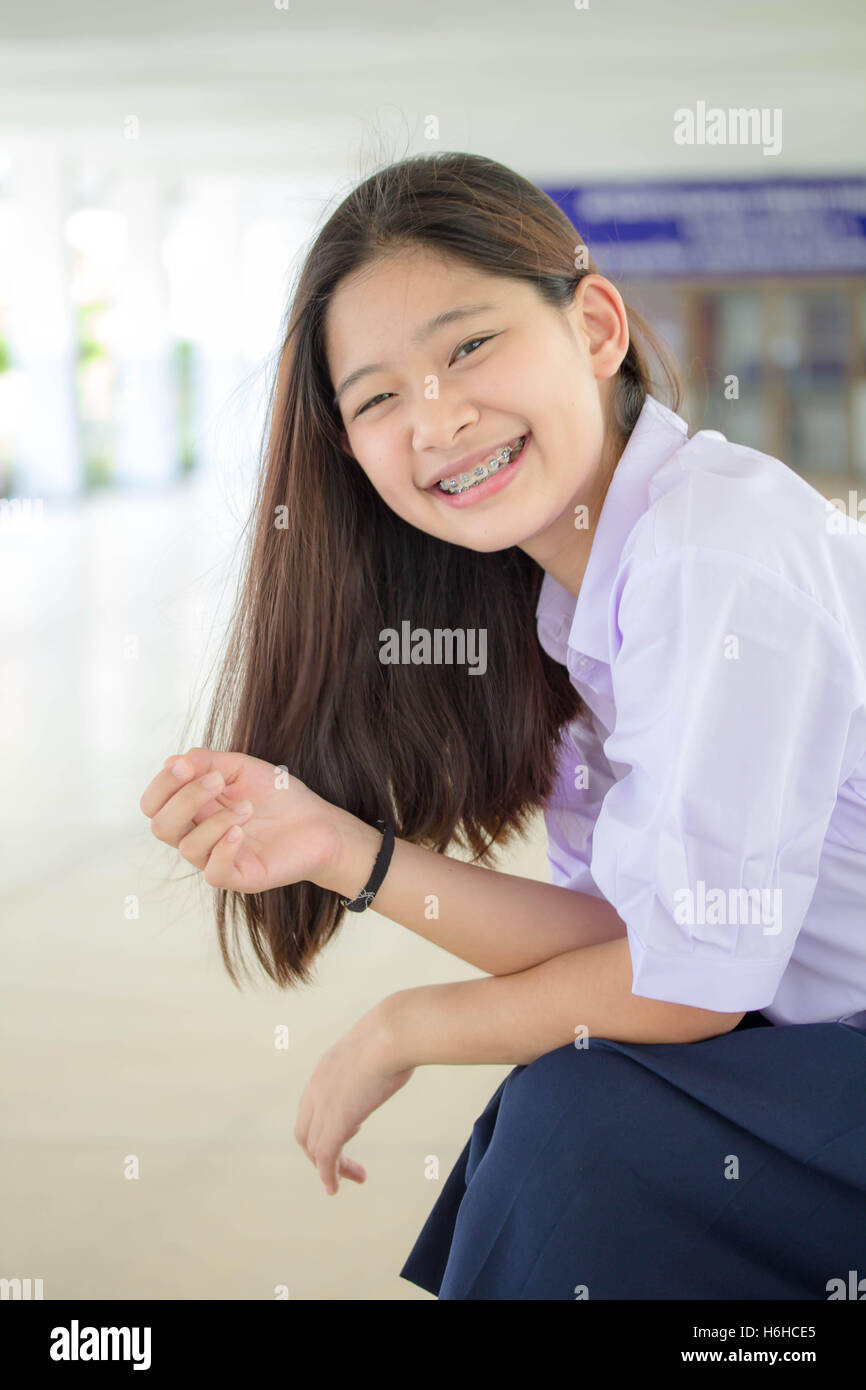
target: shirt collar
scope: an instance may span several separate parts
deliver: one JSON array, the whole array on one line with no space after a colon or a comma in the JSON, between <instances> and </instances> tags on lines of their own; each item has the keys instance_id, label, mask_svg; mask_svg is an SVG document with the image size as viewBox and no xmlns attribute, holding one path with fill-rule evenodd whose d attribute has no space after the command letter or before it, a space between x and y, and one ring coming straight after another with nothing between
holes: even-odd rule
<instances>
[{"instance_id":1,"label":"shirt collar","mask_svg":"<svg viewBox=\"0 0 866 1390\"><path fill-rule=\"evenodd\" d=\"M577 598L547 572L543 579L536 610L539 643L552 658L566 665L569 648L595 660L608 661L609 649L607 630L609 601L625 541L650 504L650 488L653 475L688 438L688 423L654 397L648 394L637 421L618 461L601 509L588 561Z\"/></svg>"}]
</instances>

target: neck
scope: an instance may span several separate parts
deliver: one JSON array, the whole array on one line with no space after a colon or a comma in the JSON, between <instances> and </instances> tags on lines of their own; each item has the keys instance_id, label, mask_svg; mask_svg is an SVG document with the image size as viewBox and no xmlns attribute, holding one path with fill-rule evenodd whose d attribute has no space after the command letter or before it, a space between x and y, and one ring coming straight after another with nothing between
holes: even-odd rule
<instances>
[{"instance_id":1,"label":"neck","mask_svg":"<svg viewBox=\"0 0 866 1390\"><path fill-rule=\"evenodd\" d=\"M521 549L532 557L548 573L577 598L588 563L602 507L624 444L616 440L605 452L591 489L584 485L576 492L557 520L542 532L521 545Z\"/></svg>"}]
</instances>

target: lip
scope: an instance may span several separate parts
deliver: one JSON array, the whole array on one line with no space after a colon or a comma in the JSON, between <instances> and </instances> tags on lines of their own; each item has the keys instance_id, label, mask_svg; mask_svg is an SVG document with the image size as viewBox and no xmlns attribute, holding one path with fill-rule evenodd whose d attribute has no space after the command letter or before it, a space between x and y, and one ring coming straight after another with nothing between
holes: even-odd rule
<instances>
[{"instance_id":1,"label":"lip","mask_svg":"<svg viewBox=\"0 0 866 1390\"><path fill-rule=\"evenodd\" d=\"M531 433L527 431L521 452L508 464L503 466L482 482L461 493L446 493L435 485L429 491L440 499L445 505L458 508L475 505L506 487L513 478L521 469L532 439Z\"/></svg>"},{"instance_id":2,"label":"lip","mask_svg":"<svg viewBox=\"0 0 866 1390\"><path fill-rule=\"evenodd\" d=\"M518 435L509 437L498 445L477 451L441 470L437 474L428 484L425 490L430 491L436 488L437 484L444 479L458 476L462 473L469 472L480 463L484 462L500 453L503 448L514 440L520 437L520 432Z\"/></svg>"}]
</instances>

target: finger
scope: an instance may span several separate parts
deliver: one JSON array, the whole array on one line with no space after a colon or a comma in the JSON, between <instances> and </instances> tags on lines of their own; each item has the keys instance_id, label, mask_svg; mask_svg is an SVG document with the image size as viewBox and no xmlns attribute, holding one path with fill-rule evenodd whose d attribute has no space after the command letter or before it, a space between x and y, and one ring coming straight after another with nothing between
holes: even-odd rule
<instances>
[{"instance_id":1,"label":"finger","mask_svg":"<svg viewBox=\"0 0 866 1390\"><path fill-rule=\"evenodd\" d=\"M235 823L217 843L211 852L203 871L204 880L214 887L243 892L241 888L242 877L236 866L236 857L244 841L243 827ZM233 835L237 836L233 839L228 839Z\"/></svg>"},{"instance_id":2,"label":"finger","mask_svg":"<svg viewBox=\"0 0 866 1390\"><path fill-rule=\"evenodd\" d=\"M328 1193L333 1196L338 1186L338 1164L341 1158L341 1150L346 1137L332 1130L322 1132L312 1137L311 1149L315 1154L318 1171Z\"/></svg>"},{"instance_id":3,"label":"finger","mask_svg":"<svg viewBox=\"0 0 866 1390\"><path fill-rule=\"evenodd\" d=\"M339 1161L339 1169L346 1178L360 1184L366 1180L367 1174L366 1170L363 1165L347 1157L341 1157Z\"/></svg>"},{"instance_id":4,"label":"finger","mask_svg":"<svg viewBox=\"0 0 866 1390\"><path fill-rule=\"evenodd\" d=\"M252 803L237 803L245 806L245 810L225 810L213 813L180 839L177 848L185 859L198 869L204 870L211 854L217 843L232 826L249 819L252 811ZM233 853L237 850L237 843L232 843Z\"/></svg>"},{"instance_id":5,"label":"finger","mask_svg":"<svg viewBox=\"0 0 866 1390\"><path fill-rule=\"evenodd\" d=\"M329 1159L326 1160L325 1174L323 1176L321 1165L317 1165L329 1195L334 1195L338 1188L339 1176L354 1181L360 1184L366 1180L366 1170L358 1163L340 1154L335 1160L332 1167Z\"/></svg>"},{"instance_id":6,"label":"finger","mask_svg":"<svg viewBox=\"0 0 866 1390\"><path fill-rule=\"evenodd\" d=\"M307 1138L306 1150L321 1178L322 1176L322 1157L324 1149L323 1138L325 1125L323 1118L314 1115Z\"/></svg>"},{"instance_id":7,"label":"finger","mask_svg":"<svg viewBox=\"0 0 866 1390\"><path fill-rule=\"evenodd\" d=\"M335 1195L338 1186L337 1169L338 1152L335 1148L317 1153L317 1167L321 1178L329 1195Z\"/></svg>"},{"instance_id":8,"label":"finger","mask_svg":"<svg viewBox=\"0 0 866 1390\"><path fill-rule=\"evenodd\" d=\"M294 1129L294 1137L296 1141L307 1154L307 1141L313 1110L312 1102L309 1096L309 1086L307 1086L302 1094L299 1106Z\"/></svg>"},{"instance_id":9,"label":"finger","mask_svg":"<svg viewBox=\"0 0 866 1390\"><path fill-rule=\"evenodd\" d=\"M305 1146L306 1150L314 1165L318 1167L318 1150L324 1126L323 1121L314 1117L310 1126Z\"/></svg>"},{"instance_id":10,"label":"finger","mask_svg":"<svg viewBox=\"0 0 866 1390\"><path fill-rule=\"evenodd\" d=\"M178 848L179 840L189 833L211 813L224 809L216 799L224 791L225 783L221 773L215 769L176 790L161 809L152 817L151 826L152 833L163 842Z\"/></svg>"},{"instance_id":11,"label":"finger","mask_svg":"<svg viewBox=\"0 0 866 1390\"><path fill-rule=\"evenodd\" d=\"M237 755L196 747L178 755L173 755L164 762L163 769L148 785L140 799L140 808L146 816L153 817L175 793L179 787L214 770L219 770L228 783L239 766Z\"/></svg>"},{"instance_id":12,"label":"finger","mask_svg":"<svg viewBox=\"0 0 866 1390\"><path fill-rule=\"evenodd\" d=\"M304 1154L315 1167L315 1158L309 1148L305 1138L301 1139L299 1138L297 1141Z\"/></svg>"}]
</instances>

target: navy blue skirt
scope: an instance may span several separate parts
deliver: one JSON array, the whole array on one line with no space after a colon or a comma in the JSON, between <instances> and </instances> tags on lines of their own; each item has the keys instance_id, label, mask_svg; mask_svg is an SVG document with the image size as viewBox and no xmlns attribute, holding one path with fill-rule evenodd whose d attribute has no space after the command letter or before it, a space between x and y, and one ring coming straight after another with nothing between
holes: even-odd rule
<instances>
[{"instance_id":1,"label":"navy blue skirt","mask_svg":"<svg viewBox=\"0 0 866 1390\"><path fill-rule=\"evenodd\" d=\"M776 1026L753 1010L730 1033L692 1044L630 1044L592 1037L583 1048L570 1043L512 1070L492 1094L399 1274L442 1299L684 1299L827 1300L852 1269L866 1278L866 1033L844 1022Z\"/></svg>"}]
</instances>

